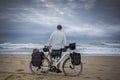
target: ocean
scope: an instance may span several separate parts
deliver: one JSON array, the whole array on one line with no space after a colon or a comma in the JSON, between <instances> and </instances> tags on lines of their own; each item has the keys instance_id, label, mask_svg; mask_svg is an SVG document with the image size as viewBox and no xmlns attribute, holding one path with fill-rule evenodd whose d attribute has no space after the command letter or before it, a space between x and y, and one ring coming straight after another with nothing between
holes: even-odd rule
<instances>
[{"instance_id":1,"label":"ocean","mask_svg":"<svg viewBox=\"0 0 120 80\"><path fill-rule=\"evenodd\" d=\"M76 52L78 52L82 54L82 55L86 55L91 56L89 55L100 56L120 56L120 42L109 42L111 41L107 42L104 41L100 42L78 42L77 40L76 45ZM0 54L31 54L34 48L40 48L38 49L42 50L43 46L44 48L45 42L33 43L15 43L3 42L5 43L0 43Z\"/></svg>"}]
</instances>

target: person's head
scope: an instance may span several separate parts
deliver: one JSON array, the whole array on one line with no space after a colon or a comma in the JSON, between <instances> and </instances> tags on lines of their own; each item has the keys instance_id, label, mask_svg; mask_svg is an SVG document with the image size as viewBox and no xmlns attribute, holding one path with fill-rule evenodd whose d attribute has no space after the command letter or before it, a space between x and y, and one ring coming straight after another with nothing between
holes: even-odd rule
<instances>
[{"instance_id":1,"label":"person's head","mask_svg":"<svg viewBox=\"0 0 120 80\"><path fill-rule=\"evenodd\" d=\"M61 25L57 25L57 30L62 30L62 26Z\"/></svg>"}]
</instances>

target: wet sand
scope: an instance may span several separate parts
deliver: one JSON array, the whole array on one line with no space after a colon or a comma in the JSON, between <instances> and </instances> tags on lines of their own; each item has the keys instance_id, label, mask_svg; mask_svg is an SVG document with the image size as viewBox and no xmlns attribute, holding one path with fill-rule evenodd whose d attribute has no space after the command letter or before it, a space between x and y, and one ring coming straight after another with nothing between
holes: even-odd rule
<instances>
[{"instance_id":1,"label":"wet sand","mask_svg":"<svg viewBox=\"0 0 120 80\"><path fill-rule=\"evenodd\" d=\"M26 54L4 54L6 55L0 54L0 80L120 80L120 56L82 56L83 70L83 71L81 75L76 77L64 76L64 74L62 73L58 74L56 73L51 73L51 72L46 75L34 75L30 72L29 67L29 63L31 59L31 56ZM61 64L62 66L62 63Z\"/></svg>"}]
</instances>

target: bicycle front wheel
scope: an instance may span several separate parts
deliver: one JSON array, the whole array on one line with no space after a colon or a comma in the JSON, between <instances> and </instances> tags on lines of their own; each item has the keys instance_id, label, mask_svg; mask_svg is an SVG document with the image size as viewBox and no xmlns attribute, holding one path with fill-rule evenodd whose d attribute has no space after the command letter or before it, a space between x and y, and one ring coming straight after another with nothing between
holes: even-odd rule
<instances>
[{"instance_id":1,"label":"bicycle front wheel","mask_svg":"<svg viewBox=\"0 0 120 80\"><path fill-rule=\"evenodd\" d=\"M43 62L42 60L42 65L40 67L36 67L32 65L32 63L31 61L29 65L30 71L34 74L44 74L48 73L48 71L50 66L50 62L48 58L46 57L45 56Z\"/></svg>"},{"instance_id":2,"label":"bicycle front wheel","mask_svg":"<svg viewBox=\"0 0 120 80\"><path fill-rule=\"evenodd\" d=\"M71 62L70 58L68 58L63 62L62 69L63 71L66 76L79 76L81 74L83 67L82 63L79 65L72 65L71 67Z\"/></svg>"}]
</instances>

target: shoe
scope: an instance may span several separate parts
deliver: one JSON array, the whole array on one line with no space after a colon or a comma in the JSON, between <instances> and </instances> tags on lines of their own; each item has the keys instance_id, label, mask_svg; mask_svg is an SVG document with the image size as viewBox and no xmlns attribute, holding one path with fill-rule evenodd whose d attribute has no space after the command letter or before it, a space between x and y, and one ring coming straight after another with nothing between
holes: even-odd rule
<instances>
[{"instance_id":1,"label":"shoe","mask_svg":"<svg viewBox=\"0 0 120 80\"><path fill-rule=\"evenodd\" d=\"M49 70L50 72L54 72L50 69Z\"/></svg>"},{"instance_id":2,"label":"shoe","mask_svg":"<svg viewBox=\"0 0 120 80\"><path fill-rule=\"evenodd\" d=\"M59 68L58 70L57 68L56 73L62 73L62 72Z\"/></svg>"},{"instance_id":3,"label":"shoe","mask_svg":"<svg viewBox=\"0 0 120 80\"><path fill-rule=\"evenodd\" d=\"M45 71L41 71L41 73L48 73Z\"/></svg>"}]
</instances>

